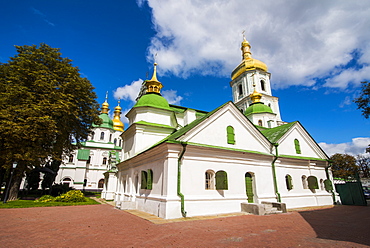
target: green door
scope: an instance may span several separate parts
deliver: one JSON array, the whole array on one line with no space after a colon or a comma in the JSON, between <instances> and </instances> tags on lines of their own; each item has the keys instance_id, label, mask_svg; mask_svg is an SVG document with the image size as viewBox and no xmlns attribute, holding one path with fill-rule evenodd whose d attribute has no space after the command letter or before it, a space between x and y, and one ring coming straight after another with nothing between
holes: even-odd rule
<instances>
[{"instance_id":1,"label":"green door","mask_svg":"<svg viewBox=\"0 0 370 248\"><path fill-rule=\"evenodd\" d=\"M248 198L248 203L252 203L254 202L253 200L254 196L253 191L253 184L252 175L250 173L246 173L245 176L246 189L246 193Z\"/></svg>"}]
</instances>

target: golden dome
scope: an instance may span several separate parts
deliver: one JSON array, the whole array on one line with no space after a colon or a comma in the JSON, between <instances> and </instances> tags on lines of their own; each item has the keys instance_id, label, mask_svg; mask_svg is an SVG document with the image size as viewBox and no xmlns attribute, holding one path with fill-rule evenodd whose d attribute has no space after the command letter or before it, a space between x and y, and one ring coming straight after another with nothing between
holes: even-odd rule
<instances>
[{"instance_id":1,"label":"golden dome","mask_svg":"<svg viewBox=\"0 0 370 248\"><path fill-rule=\"evenodd\" d=\"M102 108L101 113L103 113L108 114L109 108L108 109L109 105L107 101L108 96L108 92L106 92L106 97L105 101L102 105Z\"/></svg>"},{"instance_id":2,"label":"golden dome","mask_svg":"<svg viewBox=\"0 0 370 248\"><path fill-rule=\"evenodd\" d=\"M243 42L241 44L242 56L242 60L240 64L234 69L231 75L231 79L233 80L246 71L259 69L267 72L268 68L266 64L259 60L252 58L252 55L250 51L251 46L249 42L244 38Z\"/></svg>"},{"instance_id":3,"label":"golden dome","mask_svg":"<svg viewBox=\"0 0 370 248\"><path fill-rule=\"evenodd\" d=\"M252 103L255 103L260 102L261 97L262 99L262 94L257 92L255 88L254 91L250 96L250 97L252 101Z\"/></svg>"},{"instance_id":4,"label":"golden dome","mask_svg":"<svg viewBox=\"0 0 370 248\"><path fill-rule=\"evenodd\" d=\"M124 130L124 125L121 121L120 119L121 111L122 108L119 106L120 102L120 100L119 99L118 104L115 108L113 120L113 128L114 130L123 132Z\"/></svg>"},{"instance_id":5,"label":"golden dome","mask_svg":"<svg viewBox=\"0 0 370 248\"><path fill-rule=\"evenodd\" d=\"M157 63L154 63L154 70L153 75L151 79L146 81L145 83L146 87L146 92L149 93L156 93L160 94L160 91L163 86L158 80L156 74L156 69Z\"/></svg>"}]
</instances>

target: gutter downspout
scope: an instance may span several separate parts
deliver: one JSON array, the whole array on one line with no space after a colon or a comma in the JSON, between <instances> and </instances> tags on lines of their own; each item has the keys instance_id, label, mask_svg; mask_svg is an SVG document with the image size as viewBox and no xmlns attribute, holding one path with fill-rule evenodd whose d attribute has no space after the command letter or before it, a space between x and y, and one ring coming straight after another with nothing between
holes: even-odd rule
<instances>
[{"instance_id":1,"label":"gutter downspout","mask_svg":"<svg viewBox=\"0 0 370 248\"><path fill-rule=\"evenodd\" d=\"M326 167L325 168L326 175L327 179L331 181L329 175L329 171L328 171L331 166L332 166L332 163L329 161L328 163L330 164ZM331 192L334 206L335 204L336 206L336 200L334 190L334 184L332 181L332 185L333 189Z\"/></svg>"},{"instance_id":2,"label":"gutter downspout","mask_svg":"<svg viewBox=\"0 0 370 248\"><path fill-rule=\"evenodd\" d=\"M278 187L277 183L276 174L275 163L278 158L278 145L280 144L276 143L273 143L273 145L275 148L275 152L276 152L274 160L272 162L272 168L273 178L274 184L275 194L277 198L277 201L281 203L281 197L279 192L278 191Z\"/></svg>"},{"instance_id":3,"label":"gutter downspout","mask_svg":"<svg viewBox=\"0 0 370 248\"><path fill-rule=\"evenodd\" d=\"M183 217L186 217L187 212L184 209L184 196L181 192L181 170L182 160L184 153L185 153L187 144L183 142L181 142L181 144L183 148L180 154L179 153L178 162L178 170L177 187L177 195L180 197L181 201L181 212Z\"/></svg>"}]
</instances>

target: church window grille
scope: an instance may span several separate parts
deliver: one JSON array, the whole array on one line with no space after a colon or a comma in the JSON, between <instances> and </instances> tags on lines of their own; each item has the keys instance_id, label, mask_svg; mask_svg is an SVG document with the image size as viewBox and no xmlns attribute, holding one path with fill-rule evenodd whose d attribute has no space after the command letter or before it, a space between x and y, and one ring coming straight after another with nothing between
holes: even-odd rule
<instances>
[{"instance_id":1,"label":"church window grille","mask_svg":"<svg viewBox=\"0 0 370 248\"><path fill-rule=\"evenodd\" d=\"M103 160L103 165L106 165L107 163L107 157L104 157Z\"/></svg>"},{"instance_id":2,"label":"church window grille","mask_svg":"<svg viewBox=\"0 0 370 248\"><path fill-rule=\"evenodd\" d=\"M260 81L261 85L261 89L262 91L266 91L266 88L265 81L263 80Z\"/></svg>"},{"instance_id":3,"label":"church window grille","mask_svg":"<svg viewBox=\"0 0 370 248\"><path fill-rule=\"evenodd\" d=\"M98 188L103 188L104 184L104 179L100 179L98 182Z\"/></svg>"},{"instance_id":4,"label":"church window grille","mask_svg":"<svg viewBox=\"0 0 370 248\"><path fill-rule=\"evenodd\" d=\"M262 120L258 120L258 125L262 127L263 125L263 124Z\"/></svg>"},{"instance_id":5,"label":"church window grille","mask_svg":"<svg viewBox=\"0 0 370 248\"><path fill-rule=\"evenodd\" d=\"M288 190L292 190L293 188L292 178L291 175L287 174L285 177L286 182L286 186Z\"/></svg>"},{"instance_id":6,"label":"church window grille","mask_svg":"<svg viewBox=\"0 0 370 248\"><path fill-rule=\"evenodd\" d=\"M101 132L100 139L100 140L104 140L104 132Z\"/></svg>"},{"instance_id":7,"label":"church window grille","mask_svg":"<svg viewBox=\"0 0 370 248\"><path fill-rule=\"evenodd\" d=\"M149 170L145 171L141 171L141 189L147 189L151 190L152 188L153 172L150 168Z\"/></svg>"},{"instance_id":8,"label":"church window grille","mask_svg":"<svg viewBox=\"0 0 370 248\"><path fill-rule=\"evenodd\" d=\"M211 190L215 189L215 173L212 171L206 171L205 174L205 189L207 189Z\"/></svg>"},{"instance_id":9,"label":"church window grille","mask_svg":"<svg viewBox=\"0 0 370 248\"><path fill-rule=\"evenodd\" d=\"M314 176L310 176L307 178L308 184L308 188L312 190L313 189L319 189L318 181L316 177Z\"/></svg>"},{"instance_id":10,"label":"church window grille","mask_svg":"<svg viewBox=\"0 0 370 248\"><path fill-rule=\"evenodd\" d=\"M302 179L302 183L303 189L308 189L307 178L304 174L301 179Z\"/></svg>"},{"instance_id":11,"label":"church window grille","mask_svg":"<svg viewBox=\"0 0 370 248\"><path fill-rule=\"evenodd\" d=\"M228 126L227 129L227 143L230 144L235 144L235 139L234 128L232 126Z\"/></svg>"},{"instance_id":12,"label":"church window grille","mask_svg":"<svg viewBox=\"0 0 370 248\"><path fill-rule=\"evenodd\" d=\"M228 190L228 186L227 173L224 171L220 171L216 172L216 177L215 175L216 181L216 190Z\"/></svg>"},{"instance_id":13,"label":"church window grille","mask_svg":"<svg viewBox=\"0 0 370 248\"><path fill-rule=\"evenodd\" d=\"M71 155L70 154L68 162L71 163L73 163L74 157L75 156Z\"/></svg>"},{"instance_id":14,"label":"church window grille","mask_svg":"<svg viewBox=\"0 0 370 248\"><path fill-rule=\"evenodd\" d=\"M301 154L301 150L299 140L297 139L295 139L294 142L296 153L297 154Z\"/></svg>"}]
</instances>

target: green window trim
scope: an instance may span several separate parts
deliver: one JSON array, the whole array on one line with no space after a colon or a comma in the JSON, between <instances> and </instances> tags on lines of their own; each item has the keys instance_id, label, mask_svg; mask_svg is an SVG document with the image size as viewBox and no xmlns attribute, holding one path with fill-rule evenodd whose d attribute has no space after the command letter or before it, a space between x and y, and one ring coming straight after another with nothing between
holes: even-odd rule
<instances>
[{"instance_id":1,"label":"green window trim","mask_svg":"<svg viewBox=\"0 0 370 248\"><path fill-rule=\"evenodd\" d=\"M227 129L227 143L230 144L235 144L235 139L234 128L232 126L228 126Z\"/></svg>"},{"instance_id":2,"label":"green window trim","mask_svg":"<svg viewBox=\"0 0 370 248\"><path fill-rule=\"evenodd\" d=\"M216 172L216 177L215 175L216 181L216 190L228 190L228 186L227 173L224 171L220 171Z\"/></svg>"},{"instance_id":3,"label":"green window trim","mask_svg":"<svg viewBox=\"0 0 370 248\"><path fill-rule=\"evenodd\" d=\"M147 189L151 190L152 188L153 176L153 172L150 168L147 172L148 177L147 178Z\"/></svg>"},{"instance_id":4,"label":"green window trim","mask_svg":"<svg viewBox=\"0 0 370 248\"><path fill-rule=\"evenodd\" d=\"M318 181L316 177L314 176L310 176L307 178L308 184L308 188L312 190L313 189L319 189Z\"/></svg>"},{"instance_id":5,"label":"green window trim","mask_svg":"<svg viewBox=\"0 0 370 248\"><path fill-rule=\"evenodd\" d=\"M297 154L301 154L301 150L299 140L297 139L295 139L294 142L296 153Z\"/></svg>"},{"instance_id":6,"label":"green window trim","mask_svg":"<svg viewBox=\"0 0 370 248\"><path fill-rule=\"evenodd\" d=\"M145 171L141 171L141 189L146 189L147 183L147 172Z\"/></svg>"},{"instance_id":7,"label":"green window trim","mask_svg":"<svg viewBox=\"0 0 370 248\"><path fill-rule=\"evenodd\" d=\"M331 181L332 180L327 179L325 181L324 179L324 184L325 190L329 192L332 191L333 191L333 185Z\"/></svg>"},{"instance_id":8,"label":"green window trim","mask_svg":"<svg viewBox=\"0 0 370 248\"><path fill-rule=\"evenodd\" d=\"M287 174L285 178L286 180L286 186L288 190L292 190L293 188L292 178L288 173L288 176Z\"/></svg>"}]
</instances>

